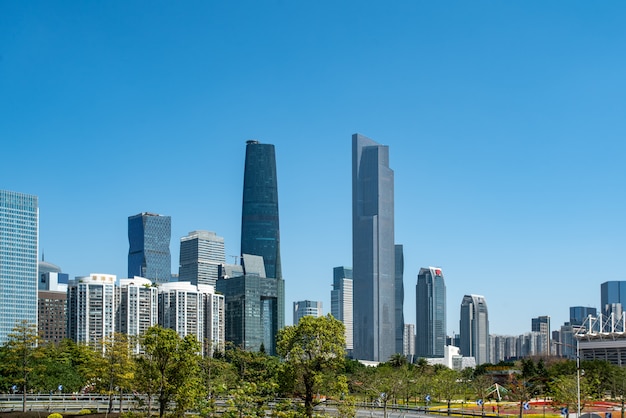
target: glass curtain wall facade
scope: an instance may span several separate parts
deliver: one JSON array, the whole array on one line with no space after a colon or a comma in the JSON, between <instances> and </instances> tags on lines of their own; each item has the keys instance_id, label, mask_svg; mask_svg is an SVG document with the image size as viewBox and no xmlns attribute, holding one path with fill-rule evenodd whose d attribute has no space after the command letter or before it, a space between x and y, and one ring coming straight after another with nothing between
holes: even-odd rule
<instances>
[{"instance_id":1,"label":"glass curtain wall facade","mask_svg":"<svg viewBox=\"0 0 626 418\"><path fill-rule=\"evenodd\" d=\"M404 299L404 287L403 282L404 264L403 245L395 245L395 306L396 340L396 353L404 353L404 304L403 306Z\"/></svg>"},{"instance_id":2,"label":"glass curtain wall facade","mask_svg":"<svg viewBox=\"0 0 626 418\"><path fill-rule=\"evenodd\" d=\"M251 140L247 141L245 163L242 214L241 241L241 255L248 254L262 256L264 261L266 277L282 279L280 252L279 218L276 164L274 144L262 144L257 141Z\"/></svg>"},{"instance_id":3,"label":"glass curtain wall facade","mask_svg":"<svg viewBox=\"0 0 626 418\"><path fill-rule=\"evenodd\" d=\"M320 317L323 315L322 310L322 302L316 301L305 300L301 301L293 302L293 324L297 325L300 319L305 316L309 316Z\"/></svg>"},{"instance_id":4,"label":"glass curtain wall facade","mask_svg":"<svg viewBox=\"0 0 626 418\"><path fill-rule=\"evenodd\" d=\"M37 318L38 300L37 296L38 282L38 197L31 195L15 192L0 190L0 345L8 342L8 336L19 322L24 320L37 326Z\"/></svg>"},{"instance_id":5,"label":"glass curtain wall facade","mask_svg":"<svg viewBox=\"0 0 626 418\"><path fill-rule=\"evenodd\" d=\"M331 292L331 314L344 324L345 330L346 350L353 350L353 275L352 269L345 267L335 267L333 270L333 288Z\"/></svg>"},{"instance_id":6,"label":"glass curtain wall facade","mask_svg":"<svg viewBox=\"0 0 626 418\"><path fill-rule=\"evenodd\" d=\"M138 276L146 278L156 283L164 283L170 281L172 275L170 247L171 229L171 217L146 212L128 217L128 236L129 242L128 265L128 277Z\"/></svg>"},{"instance_id":7,"label":"glass curtain wall facade","mask_svg":"<svg viewBox=\"0 0 626 418\"><path fill-rule=\"evenodd\" d=\"M489 362L489 326L487 305L484 296L476 295L465 295L462 301L460 313L460 350L462 355L466 357L474 357L477 365Z\"/></svg>"},{"instance_id":8,"label":"glass curtain wall facade","mask_svg":"<svg viewBox=\"0 0 626 418\"><path fill-rule=\"evenodd\" d=\"M385 362L396 352L396 315L394 217L394 174L389 165L389 148L359 134L353 134L352 139L352 198L353 242L354 334L354 347L353 354L356 359Z\"/></svg>"},{"instance_id":9,"label":"glass curtain wall facade","mask_svg":"<svg viewBox=\"0 0 626 418\"><path fill-rule=\"evenodd\" d=\"M446 340L446 288L443 274L441 268L431 267L426 268L421 268L418 274L416 289L416 324L415 328L416 336L416 356L429 358L434 357L444 357Z\"/></svg>"},{"instance_id":10,"label":"glass curtain wall facade","mask_svg":"<svg viewBox=\"0 0 626 418\"><path fill-rule=\"evenodd\" d=\"M600 308L603 315L609 315L614 312L619 317L626 306L626 281L608 281L601 284L601 306Z\"/></svg>"},{"instance_id":11,"label":"glass curtain wall facade","mask_svg":"<svg viewBox=\"0 0 626 418\"><path fill-rule=\"evenodd\" d=\"M195 285L210 285L214 286L218 278L219 272L219 266L225 263L225 255L224 238L219 236L215 232L205 231L194 231L189 233L186 237L181 238L180 248L179 281L188 281Z\"/></svg>"},{"instance_id":12,"label":"glass curtain wall facade","mask_svg":"<svg viewBox=\"0 0 626 418\"><path fill-rule=\"evenodd\" d=\"M245 350L258 351L263 347L266 352L272 355L276 355L276 337L278 330L284 327L284 280L265 277L263 269L246 268L246 265L259 265L254 256L244 255L244 268L242 273L238 273L236 269L225 266L225 270L234 276L223 274L217 282L216 290L224 295L225 329L225 339L239 347Z\"/></svg>"}]
</instances>

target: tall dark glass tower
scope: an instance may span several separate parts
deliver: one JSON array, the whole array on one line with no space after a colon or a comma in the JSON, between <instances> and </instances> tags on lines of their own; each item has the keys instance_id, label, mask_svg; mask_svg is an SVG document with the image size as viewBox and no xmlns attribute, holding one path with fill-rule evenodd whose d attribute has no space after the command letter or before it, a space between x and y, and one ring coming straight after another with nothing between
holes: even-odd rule
<instances>
[{"instance_id":1,"label":"tall dark glass tower","mask_svg":"<svg viewBox=\"0 0 626 418\"><path fill-rule=\"evenodd\" d=\"M144 212L128 218L128 236L129 242L128 265L128 277L140 276L158 283L164 283L170 281L172 272L171 267L170 241L171 233L171 217Z\"/></svg>"},{"instance_id":2,"label":"tall dark glass tower","mask_svg":"<svg viewBox=\"0 0 626 418\"><path fill-rule=\"evenodd\" d=\"M385 362L396 352L396 319L394 213L394 174L389 165L389 148L359 134L353 134L352 139L352 156L353 262L354 316L354 357L358 359Z\"/></svg>"},{"instance_id":3,"label":"tall dark glass tower","mask_svg":"<svg viewBox=\"0 0 626 418\"><path fill-rule=\"evenodd\" d=\"M415 328L416 332L416 356L428 358L433 357L444 357L444 349L446 342L446 289L443 275L441 269L434 267L421 268L418 274L416 289L416 324Z\"/></svg>"},{"instance_id":4,"label":"tall dark glass tower","mask_svg":"<svg viewBox=\"0 0 626 418\"><path fill-rule=\"evenodd\" d=\"M395 245L395 310L396 332L396 353L404 353L404 303L404 287L403 282L404 264L403 245Z\"/></svg>"},{"instance_id":5,"label":"tall dark glass tower","mask_svg":"<svg viewBox=\"0 0 626 418\"><path fill-rule=\"evenodd\" d=\"M279 219L277 182L275 152L274 145L268 144L262 144L254 140L248 140L246 148L242 216L241 241L241 254L248 254L262 256L264 261L266 276L272 278L282 279L280 256Z\"/></svg>"}]
</instances>

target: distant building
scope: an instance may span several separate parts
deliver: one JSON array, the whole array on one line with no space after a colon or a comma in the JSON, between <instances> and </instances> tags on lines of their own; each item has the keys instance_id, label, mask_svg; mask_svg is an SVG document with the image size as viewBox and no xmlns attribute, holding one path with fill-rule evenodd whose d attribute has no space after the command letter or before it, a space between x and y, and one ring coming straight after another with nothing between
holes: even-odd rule
<instances>
[{"instance_id":1,"label":"distant building","mask_svg":"<svg viewBox=\"0 0 626 418\"><path fill-rule=\"evenodd\" d=\"M129 242L128 265L128 277L138 276L146 278L156 283L164 283L169 281L172 273L171 268L170 242L171 236L171 217L146 212L128 217L128 236Z\"/></svg>"},{"instance_id":2,"label":"distant building","mask_svg":"<svg viewBox=\"0 0 626 418\"><path fill-rule=\"evenodd\" d=\"M221 269L220 277L216 284L216 290L224 295L225 313L225 340L245 350L259 351L263 348L268 354L276 355L276 337L279 329L284 328L284 281L281 279L266 277L263 257L243 254L243 266L229 265L224 265Z\"/></svg>"},{"instance_id":3,"label":"distant building","mask_svg":"<svg viewBox=\"0 0 626 418\"><path fill-rule=\"evenodd\" d=\"M465 295L462 300L460 314L460 352L465 357L475 357L477 365L490 362L489 355L489 325L487 305L484 296L476 295Z\"/></svg>"},{"instance_id":4,"label":"distant building","mask_svg":"<svg viewBox=\"0 0 626 418\"><path fill-rule=\"evenodd\" d=\"M601 284L601 310L603 315L608 316L612 314L619 317L626 306L626 281L608 281Z\"/></svg>"},{"instance_id":5,"label":"distant building","mask_svg":"<svg viewBox=\"0 0 626 418\"><path fill-rule=\"evenodd\" d=\"M178 281L188 281L195 285L210 285L214 286L219 276L219 266L225 263L225 259L224 238L216 235L216 233L208 231L192 231L186 236L181 238L180 247L180 259Z\"/></svg>"},{"instance_id":6,"label":"distant building","mask_svg":"<svg viewBox=\"0 0 626 418\"><path fill-rule=\"evenodd\" d=\"M0 190L0 258L2 265L0 272L0 346L8 342L8 336L20 322L25 321L36 326L37 322L38 244L38 230L39 222L38 200L36 196L15 192Z\"/></svg>"},{"instance_id":7,"label":"distant building","mask_svg":"<svg viewBox=\"0 0 626 418\"><path fill-rule=\"evenodd\" d=\"M113 337L115 329L115 290L116 276L108 274L92 274L88 276L77 277L69 282L67 297L68 320L67 337L78 343L84 343L95 347L104 348L100 345L104 339Z\"/></svg>"},{"instance_id":8,"label":"distant building","mask_svg":"<svg viewBox=\"0 0 626 418\"><path fill-rule=\"evenodd\" d=\"M541 345L537 349L537 354L542 355L550 355L551 353L550 347L552 346L551 341L550 316L539 316L539 317L531 319L531 331L540 333L542 337L541 337L540 341Z\"/></svg>"},{"instance_id":9,"label":"distant building","mask_svg":"<svg viewBox=\"0 0 626 418\"><path fill-rule=\"evenodd\" d=\"M415 324L404 324L403 341L403 349L402 353L407 359L411 363L413 363L415 358Z\"/></svg>"},{"instance_id":10,"label":"distant building","mask_svg":"<svg viewBox=\"0 0 626 418\"><path fill-rule=\"evenodd\" d=\"M69 275L61 272L61 268L42 259L38 264L39 275L38 290L38 331L42 341L57 343L66 338L67 334L67 291L69 280Z\"/></svg>"},{"instance_id":11,"label":"distant building","mask_svg":"<svg viewBox=\"0 0 626 418\"><path fill-rule=\"evenodd\" d=\"M389 148L359 134L353 134L352 139L352 195L353 247L354 331L354 358L361 360L385 362L396 352L397 346L395 271L394 210L394 174L389 165Z\"/></svg>"},{"instance_id":12,"label":"distant building","mask_svg":"<svg viewBox=\"0 0 626 418\"><path fill-rule=\"evenodd\" d=\"M315 301L305 300L301 301L293 302L293 325L297 325L299 321L302 317L307 316L319 317L323 316L322 309L322 301Z\"/></svg>"},{"instance_id":13,"label":"distant building","mask_svg":"<svg viewBox=\"0 0 626 418\"><path fill-rule=\"evenodd\" d=\"M126 334L131 337L135 347L135 352L139 352L140 346L138 339L147 329L158 323L158 291L156 286L148 279L135 276L134 278L120 279L119 287L116 288L116 331L122 333Z\"/></svg>"},{"instance_id":14,"label":"distant building","mask_svg":"<svg viewBox=\"0 0 626 418\"><path fill-rule=\"evenodd\" d=\"M42 342L47 342L58 343L67 337L67 292L38 290L38 332ZM45 273L48 274L57 274L55 273Z\"/></svg>"},{"instance_id":15,"label":"distant building","mask_svg":"<svg viewBox=\"0 0 626 418\"><path fill-rule=\"evenodd\" d=\"M345 267L335 267L333 270L333 285L331 293L331 314L344 324L345 330L346 349L349 353L353 348L353 280L352 269Z\"/></svg>"},{"instance_id":16,"label":"distant building","mask_svg":"<svg viewBox=\"0 0 626 418\"><path fill-rule=\"evenodd\" d=\"M441 269L437 267L429 267L425 268L421 268L418 274L416 288L416 324L415 328L416 338L416 357L443 357L446 343L446 288L443 274Z\"/></svg>"},{"instance_id":17,"label":"distant building","mask_svg":"<svg viewBox=\"0 0 626 418\"><path fill-rule=\"evenodd\" d=\"M595 307L574 306L569 308L570 314L570 321L571 325L578 326L582 325L585 320L590 316L595 317L597 316L597 311Z\"/></svg>"},{"instance_id":18,"label":"distant building","mask_svg":"<svg viewBox=\"0 0 626 418\"><path fill-rule=\"evenodd\" d=\"M182 337L192 335L202 344L204 355L212 355L215 350L220 351L224 349L225 338L224 329L224 296L216 293L212 285L194 285L188 282L163 283L158 289L158 322L162 327L173 329Z\"/></svg>"},{"instance_id":19,"label":"distant building","mask_svg":"<svg viewBox=\"0 0 626 418\"><path fill-rule=\"evenodd\" d=\"M403 245L395 244L395 251L394 261L395 265L395 305L396 347L396 353L404 353L404 296L404 260Z\"/></svg>"}]
</instances>

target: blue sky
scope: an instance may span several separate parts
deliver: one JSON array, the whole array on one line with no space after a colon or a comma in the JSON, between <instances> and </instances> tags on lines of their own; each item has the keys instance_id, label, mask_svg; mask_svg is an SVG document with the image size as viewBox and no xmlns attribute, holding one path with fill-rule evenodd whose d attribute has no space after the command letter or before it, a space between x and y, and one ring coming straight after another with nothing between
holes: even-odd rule
<instances>
[{"instance_id":1,"label":"blue sky","mask_svg":"<svg viewBox=\"0 0 626 418\"><path fill-rule=\"evenodd\" d=\"M290 323L293 300L320 299L329 312L333 266L351 265L351 134L358 132L390 147L390 164L395 172L396 241L405 247L405 322L415 323L415 282L420 266L441 266L447 283L448 331L458 331L459 307L464 294L482 294L488 302L491 333L517 334L529 331L532 316L551 315L553 330L568 319L570 305L599 306L601 282L626 279L625 252L626 58L626 4L618 1L399 1L393 2L269 1L0 2L0 188L39 195L40 201L40 252L72 276L95 272L127 275L127 217L146 210L172 216L172 266L177 266L179 239L190 231L207 228L226 238L226 255L238 255L245 141L251 139L275 144L278 168L283 272L286 282L286 319Z\"/></svg>"}]
</instances>

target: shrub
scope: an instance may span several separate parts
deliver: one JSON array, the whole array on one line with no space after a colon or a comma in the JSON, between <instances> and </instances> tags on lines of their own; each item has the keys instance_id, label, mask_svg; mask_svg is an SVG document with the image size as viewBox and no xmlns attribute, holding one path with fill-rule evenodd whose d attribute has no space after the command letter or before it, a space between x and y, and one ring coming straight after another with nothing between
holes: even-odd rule
<instances>
[{"instance_id":1,"label":"shrub","mask_svg":"<svg viewBox=\"0 0 626 418\"><path fill-rule=\"evenodd\" d=\"M78 415L87 415L92 414L92 411L88 409L81 409L78 413Z\"/></svg>"},{"instance_id":2,"label":"shrub","mask_svg":"<svg viewBox=\"0 0 626 418\"><path fill-rule=\"evenodd\" d=\"M49 417L46 418L63 418L63 416L59 413L53 413L47 416Z\"/></svg>"}]
</instances>

